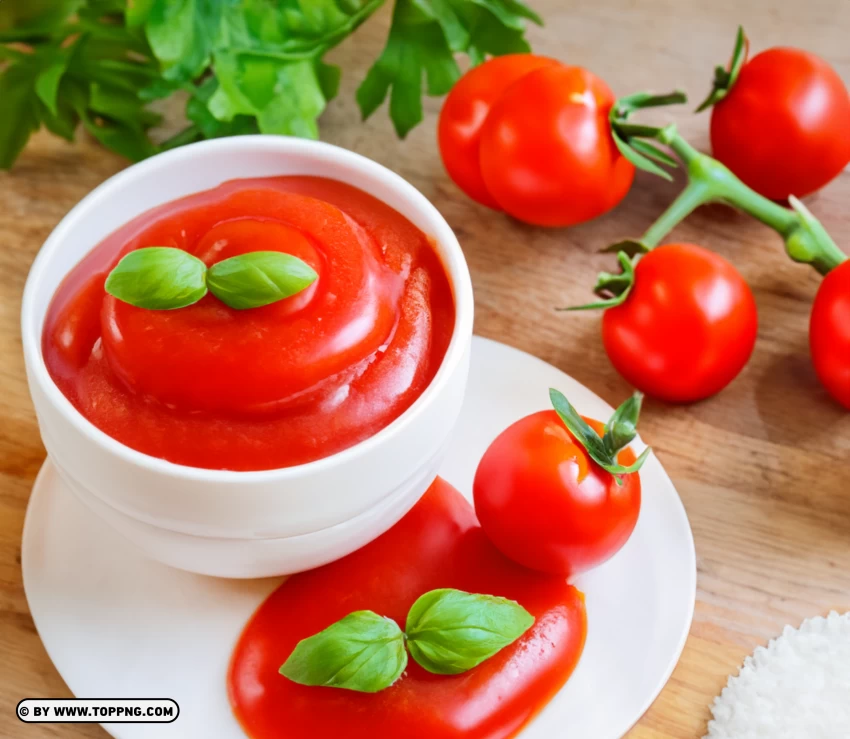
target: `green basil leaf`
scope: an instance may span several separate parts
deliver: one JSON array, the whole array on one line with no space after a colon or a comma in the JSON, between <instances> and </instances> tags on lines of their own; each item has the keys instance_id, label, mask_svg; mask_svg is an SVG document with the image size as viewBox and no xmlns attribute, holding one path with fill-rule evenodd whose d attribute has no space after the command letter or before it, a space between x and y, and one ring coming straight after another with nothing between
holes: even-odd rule
<instances>
[{"instance_id":1,"label":"green basil leaf","mask_svg":"<svg viewBox=\"0 0 850 739\"><path fill-rule=\"evenodd\" d=\"M578 442L582 444L592 459L602 466L610 465L616 462L609 454L602 440L597 433L578 413L561 392L555 389L550 389L550 399L555 410L567 428L571 432Z\"/></svg>"},{"instance_id":2,"label":"green basil leaf","mask_svg":"<svg viewBox=\"0 0 850 739\"><path fill-rule=\"evenodd\" d=\"M211 293L233 309L246 309L264 306L296 294L312 284L318 277L317 273L304 261L290 254L270 251L258 251L239 255L219 262L211 266L207 274L207 284Z\"/></svg>"},{"instance_id":3,"label":"green basil leaf","mask_svg":"<svg viewBox=\"0 0 850 739\"><path fill-rule=\"evenodd\" d=\"M371 611L364 610L351 613L317 634L300 641L280 669L280 674L301 685L332 687L370 693L378 692L390 686L400 677L407 665L408 660L402 631L396 623Z\"/></svg>"},{"instance_id":4,"label":"green basil leaf","mask_svg":"<svg viewBox=\"0 0 850 739\"><path fill-rule=\"evenodd\" d=\"M438 589L424 594L412 605L407 618L406 631L410 653L416 662L430 672L438 674L458 674L473 668L516 640L531 627L535 619L527 610L514 601L495 596L474 594L452 589Z\"/></svg>"},{"instance_id":5,"label":"green basil leaf","mask_svg":"<svg viewBox=\"0 0 850 739\"><path fill-rule=\"evenodd\" d=\"M107 277L105 284L106 292L122 301L141 308L156 310L170 310L184 307L199 301L207 292L205 281L206 266L202 261L181 249L155 246L131 251L120 260Z\"/></svg>"},{"instance_id":6,"label":"green basil leaf","mask_svg":"<svg viewBox=\"0 0 850 739\"><path fill-rule=\"evenodd\" d=\"M629 444L635 437L637 433L636 429L643 396L640 392L636 392L618 407L607 423L603 440L606 449L612 458L616 458L617 452Z\"/></svg>"}]
</instances>

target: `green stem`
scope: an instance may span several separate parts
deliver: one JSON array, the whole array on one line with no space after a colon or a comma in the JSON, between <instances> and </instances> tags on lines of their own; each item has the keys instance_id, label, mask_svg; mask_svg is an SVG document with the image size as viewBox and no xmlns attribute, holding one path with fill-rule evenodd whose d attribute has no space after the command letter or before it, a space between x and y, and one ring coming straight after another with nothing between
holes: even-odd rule
<instances>
[{"instance_id":1,"label":"green stem","mask_svg":"<svg viewBox=\"0 0 850 739\"><path fill-rule=\"evenodd\" d=\"M656 246L671 230L697 207L708 202L722 202L740 209L778 232L783 237L788 255L796 261L810 264L821 273L825 274L848 258L836 245L816 219L799 206L791 211L760 195L748 187L725 166L718 161L698 151L680 136L675 127L671 125L657 132L653 138L668 146L681 160L685 166L689 181L685 189L675 201L647 231L641 241L650 247Z\"/></svg>"},{"instance_id":2,"label":"green stem","mask_svg":"<svg viewBox=\"0 0 850 739\"><path fill-rule=\"evenodd\" d=\"M651 248L657 246L659 242L695 209L711 200L710 188L702 181L691 181L678 197L645 233L639 241Z\"/></svg>"}]
</instances>

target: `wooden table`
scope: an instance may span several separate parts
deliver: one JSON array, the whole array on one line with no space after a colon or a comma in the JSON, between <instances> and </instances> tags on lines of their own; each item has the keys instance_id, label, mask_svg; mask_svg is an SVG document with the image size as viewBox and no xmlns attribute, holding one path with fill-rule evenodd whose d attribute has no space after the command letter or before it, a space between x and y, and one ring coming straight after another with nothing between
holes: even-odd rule
<instances>
[{"instance_id":1,"label":"wooden table","mask_svg":"<svg viewBox=\"0 0 850 739\"><path fill-rule=\"evenodd\" d=\"M846 463L850 456L850 418L820 389L807 357L807 314L819 281L813 271L785 259L779 239L763 226L727 209L712 206L699 211L675 232L675 238L709 245L736 263L754 290L761 316L755 356L737 380L716 398L683 408L647 401L641 431L670 473L687 508L696 541L699 572L697 609L686 649L669 685L629 736L638 739L703 736L712 699L751 650L805 617L850 609L850 490ZM463 197L443 171L434 141L439 100L427 101L425 122L403 142L396 141L384 110L362 125L354 101L354 89L383 44L388 18L387 8L333 54L345 70L342 93L322 119L323 138L378 160L408 179L434 202L455 229L468 257L476 292L476 332L524 349L563 369L615 405L630 391L608 363L599 338L599 314L555 314L552 307L584 301L597 270L612 263L596 249L620 237L639 235L682 186L640 174L630 194L613 215L571 230L537 230L492 214ZM29 614L21 582L20 537L29 492L44 455L25 381L19 331L19 301L29 265L48 233L79 198L127 164L85 138L72 146L42 134L35 137L11 174L0 174L0 623L0 736L105 737L99 726L21 726L12 709L21 697L63 697L71 695L48 659ZM608 81L619 95L649 87L661 92L683 86L695 100L705 92L713 65L728 58L737 22L745 24L756 50L783 43L818 51L850 83L850 4L843 0L774 0L770 5L729 0L640 0L540 0L532 3L549 22L530 33L535 50L588 67ZM809 204L845 251L850 248L850 173L846 172ZM699 146L706 147L708 118L681 110L674 116L684 134Z\"/></svg>"}]
</instances>

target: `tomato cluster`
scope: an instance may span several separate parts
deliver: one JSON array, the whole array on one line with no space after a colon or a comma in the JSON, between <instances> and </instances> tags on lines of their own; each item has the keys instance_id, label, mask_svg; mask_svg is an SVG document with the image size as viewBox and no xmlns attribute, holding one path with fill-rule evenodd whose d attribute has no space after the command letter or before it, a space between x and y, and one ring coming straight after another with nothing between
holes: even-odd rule
<instances>
[{"instance_id":1,"label":"tomato cluster","mask_svg":"<svg viewBox=\"0 0 850 739\"><path fill-rule=\"evenodd\" d=\"M634 176L634 166L618 151L607 120L615 98L608 86L599 78L581 67L567 66L548 58L523 53L498 57L470 70L450 91L440 115L438 133L440 152L447 171L460 188L477 202L537 226L569 226L595 218L616 206L628 192Z\"/></svg>"},{"instance_id":2,"label":"tomato cluster","mask_svg":"<svg viewBox=\"0 0 850 739\"><path fill-rule=\"evenodd\" d=\"M691 148L671 126L665 129L632 125L627 117L640 108L685 101L682 92L662 97L639 93L617 101L603 81L583 68L567 66L547 57L519 53L493 59L469 71L448 95L439 120L439 148L447 170L458 186L479 203L540 226L568 226L592 219L614 208L629 191L636 166L660 174L676 161L645 139L654 139L668 147L685 163L690 184L669 209L645 234L633 256L621 252L622 275L601 275L596 290L603 300L585 307L607 308L602 323L603 346L616 370L639 390L668 402L695 402L719 392L739 374L754 350L758 324L756 306L748 284L730 262L694 244L657 244L674 225L701 204L718 200L738 207L781 233L791 256L829 274L821 286L811 314L810 343L814 367L825 388L841 403L850 409L850 265L825 231L797 199L824 186L850 163L850 96L840 77L826 62L807 52L789 48L768 49L747 61L748 43L741 28L729 68L717 70L713 91L700 109L712 106L711 139L715 160ZM790 202L790 211L773 201Z\"/></svg>"}]
</instances>

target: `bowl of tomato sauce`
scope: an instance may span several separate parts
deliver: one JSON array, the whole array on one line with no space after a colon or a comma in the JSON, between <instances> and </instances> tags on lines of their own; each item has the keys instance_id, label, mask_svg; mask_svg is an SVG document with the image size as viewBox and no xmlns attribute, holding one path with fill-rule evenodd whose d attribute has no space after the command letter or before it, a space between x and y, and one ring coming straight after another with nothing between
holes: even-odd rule
<instances>
[{"instance_id":1,"label":"bowl of tomato sauce","mask_svg":"<svg viewBox=\"0 0 850 739\"><path fill-rule=\"evenodd\" d=\"M22 306L22 333L28 381L48 457L63 481L93 512L157 560L192 572L229 577L259 577L299 572L346 555L387 530L421 497L436 475L464 397L472 333L473 297L468 269L455 234L433 205L403 178L367 158L325 143L277 136L245 136L198 143L152 157L110 178L73 208L47 239L30 270ZM183 249L208 265L253 251L277 251L296 256L312 267L318 278L304 291L260 308L234 309L209 293L191 306L157 311L123 302L105 290L106 276L127 253L152 245Z\"/></svg>"}]
</instances>

